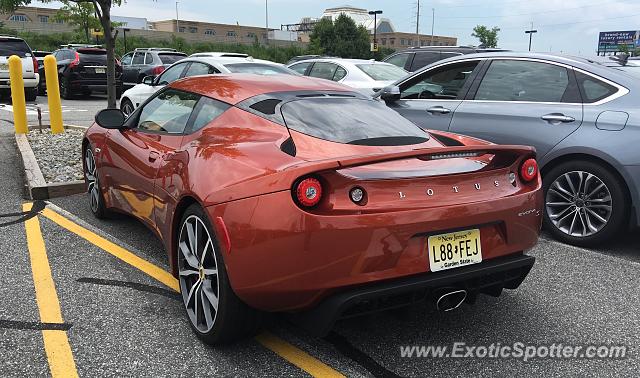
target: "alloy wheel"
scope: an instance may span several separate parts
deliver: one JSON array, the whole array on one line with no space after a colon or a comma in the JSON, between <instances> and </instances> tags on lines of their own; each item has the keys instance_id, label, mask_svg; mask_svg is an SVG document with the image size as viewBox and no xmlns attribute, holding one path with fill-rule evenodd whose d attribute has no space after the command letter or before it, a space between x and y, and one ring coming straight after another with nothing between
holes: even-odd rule
<instances>
[{"instance_id":1,"label":"alloy wheel","mask_svg":"<svg viewBox=\"0 0 640 378\"><path fill-rule=\"evenodd\" d=\"M565 234L576 237L587 237L595 234L604 228L611 218L613 202L611 193L603 180L591 173L583 171L571 171L558 176L548 189L546 195L546 209L548 217L556 228Z\"/></svg>"},{"instance_id":2,"label":"alloy wheel","mask_svg":"<svg viewBox=\"0 0 640 378\"><path fill-rule=\"evenodd\" d=\"M134 111L133 106L129 101L125 101L123 105L122 106L122 112L127 116L128 116Z\"/></svg>"},{"instance_id":3,"label":"alloy wheel","mask_svg":"<svg viewBox=\"0 0 640 378\"><path fill-rule=\"evenodd\" d=\"M99 210L99 204L100 192L97 171L94 157L91 148L87 148L85 152L85 175L87 182L87 190L89 197L91 210L95 213Z\"/></svg>"},{"instance_id":4,"label":"alloy wheel","mask_svg":"<svg viewBox=\"0 0 640 378\"><path fill-rule=\"evenodd\" d=\"M184 304L192 325L200 332L205 333L210 332L215 324L219 301L219 283L216 257L214 244L207 227L201 218L195 215L191 215L182 223L178 241L178 261L180 286Z\"/></svg>"}]
</instances>

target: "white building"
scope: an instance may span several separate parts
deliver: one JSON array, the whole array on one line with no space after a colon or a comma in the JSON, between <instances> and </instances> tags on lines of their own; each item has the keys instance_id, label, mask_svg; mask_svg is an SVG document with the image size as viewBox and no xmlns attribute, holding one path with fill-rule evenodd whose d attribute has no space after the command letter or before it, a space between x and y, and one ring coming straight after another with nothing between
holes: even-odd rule
<instances>
[{"instance_id":1,"label":"white building","mask_svg":"<svg viewBox=\"0 0 640 378\"><path fill-rule=\"evenodd\" d=\"M121 16L112 15L110 19L114 22L121 23L119 27L124 28L144 30L150 30L149 23L146 18L133 17Z\"/></svg>"},{"instance_id":2,"label":"white building","mask_svg":"<svg viewBox=\"0 0 640 378\"><path fill-rule=\"evenodd\" d=\"M335 21L342 13L353 19L357 25L364 26L371 33L373 33L374 25L374 15L369 15L367 9L353 7L353 6L347 5L343 6L325 9L322 18L329 18ZM389 19L378 15L377 20L377 33L390 33L395 32L395 28Z\"/></svg>"}]
</instances>

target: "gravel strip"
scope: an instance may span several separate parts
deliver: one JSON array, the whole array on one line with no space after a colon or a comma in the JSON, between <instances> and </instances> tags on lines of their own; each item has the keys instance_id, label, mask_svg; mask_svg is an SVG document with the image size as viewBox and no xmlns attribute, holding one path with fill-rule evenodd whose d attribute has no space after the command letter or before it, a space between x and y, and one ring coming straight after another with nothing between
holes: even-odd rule
<instances>
[{"instance_id":1,"label":"gravel strip","mask_svg":"<svg viewBox=\"0 0 640 378\"><path fill-rule=\"evenodd\" d=\"M34 154L47 183L69 182L83 179L83 170L81 154L81 144L84 131L67 129L64 133L53 135L49 130L45 130L41 133L36 130L30 131L27 136Z\"/></svg>"}]
</instances>

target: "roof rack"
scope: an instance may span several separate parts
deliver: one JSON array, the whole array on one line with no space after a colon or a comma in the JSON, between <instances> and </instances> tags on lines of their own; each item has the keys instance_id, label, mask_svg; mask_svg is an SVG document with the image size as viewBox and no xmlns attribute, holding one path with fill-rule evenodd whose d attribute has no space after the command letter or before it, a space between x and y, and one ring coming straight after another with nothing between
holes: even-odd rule
<instances>
[{"instance_id":1,"label":"roof rack","mask_svg":"<svg viewBox=\"0 0 640 378\"><path fill-rule=\"evenodd\" d=\"M151 47L147 48L135 48L135 51L162 51L173 52L177 52L177 50L172 48L164 48L154 47Z\"/></svg>"},{"instance_id":2,"label":"roof rack","mask_svg":"<svg viewBox=\"0 0 640 378\"><path fill-rule=\"evenodd\" d=\"M71 43L67 44L64 44L60 45L60 48L97 48L101 49L104 47L101 45L81 44L78 44Z\"/></svg>"},{"instance_id":3,"label":"roof rack","mask_svg":"<svg viewBox=\"0 0 640 378\"><path fill-rule=\"evenodd\" d=\"M198 53L195 53L189 56L192 57L226 57L245 58L250 58L249 54L239 53L238 53L216 52L202 52Z\"/></svg>"}]
</instances>

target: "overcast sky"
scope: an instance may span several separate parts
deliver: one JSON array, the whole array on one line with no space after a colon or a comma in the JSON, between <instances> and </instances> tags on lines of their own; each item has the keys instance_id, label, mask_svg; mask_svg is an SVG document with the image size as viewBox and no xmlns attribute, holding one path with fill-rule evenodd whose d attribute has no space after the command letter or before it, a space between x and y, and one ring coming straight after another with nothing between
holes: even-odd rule
<instances>
[{"instance_id":1,"label":"overcast sky","mask_svg":"<svg viewBox=\"0 0 640 378\"><path fill-rule=\"evenodd\" d=\"M432 19L432 8L435 8L435 25L434 34L458 37L459 44L478 44L477 40L470 36L473 27L478 24L500 27L499 47L517 50L528 49L528 36L523 33L532 25L539 31L533 38L533 50L588 55L595 55L598 31L640 30L640 0L441 0L429 1L421 0L420 33L430 34ZM325 8L349 4L360 8L384 10L384 16L391 20L397 31L415 32L416 12L416 0L268 0L269 27L278 27L282 24L296 23L304 16L319 17ZM178 4L179 18L183 19L245 25L265 26L265 0L180 0ZM144 17L150 20L171 19L176 18L176 2L172 0L129 0L120 7L113 7L113 15Z\"/></svg>"}]
</instances>

